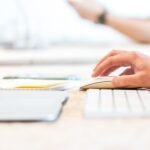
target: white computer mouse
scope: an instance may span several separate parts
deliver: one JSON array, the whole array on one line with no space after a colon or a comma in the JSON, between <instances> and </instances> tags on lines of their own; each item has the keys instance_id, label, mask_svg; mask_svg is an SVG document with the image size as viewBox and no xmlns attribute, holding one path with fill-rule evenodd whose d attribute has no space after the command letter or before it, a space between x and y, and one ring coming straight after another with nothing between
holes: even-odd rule
<instances>
[{"instance_id":1,"label":"white computer mouse","mask_svg":"<svg viewBox=\"0 0 150 150\"><path fill-rule=\"evenodd\" d=\"M113 77L109 76L105 77L100 77L92 79L88 81L86 81L82 83L80 88L81 90L92 89L111 89L115 87L112 85L112 81Z\"/></svg>"},{"instance_id":2,"label":"white computer mouse","mask_svg":"<svg viewBox=\"0 0 150 150\"><path fill-rule=\"evenodd\" d=\"M100 77L92 79L88 81L83 82L80 87L80 90L95 89L121 89L119 88L124 89L136 89L141 87L131 87L133 86L125 87L114 87L112 83L112 81L114 77L112 76L106 76L104 77Z\"/></svg>"}]
</instances>

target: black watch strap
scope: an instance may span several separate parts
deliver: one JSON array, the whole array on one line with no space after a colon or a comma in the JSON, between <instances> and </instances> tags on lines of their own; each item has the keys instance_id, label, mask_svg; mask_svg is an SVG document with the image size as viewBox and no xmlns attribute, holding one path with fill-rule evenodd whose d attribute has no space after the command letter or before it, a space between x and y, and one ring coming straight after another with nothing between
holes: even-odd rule
<instances>
[{"instance_id":1,"label":"black watch strap","mask_svg":"<svg viewBox=\"0 0 150 150\"><path fill-rule=\"evenodd\" d=\"M105 10L98 18L97 23L104 24L106 23L106 18L107 12Z\"/></svg>"}]
</instances>

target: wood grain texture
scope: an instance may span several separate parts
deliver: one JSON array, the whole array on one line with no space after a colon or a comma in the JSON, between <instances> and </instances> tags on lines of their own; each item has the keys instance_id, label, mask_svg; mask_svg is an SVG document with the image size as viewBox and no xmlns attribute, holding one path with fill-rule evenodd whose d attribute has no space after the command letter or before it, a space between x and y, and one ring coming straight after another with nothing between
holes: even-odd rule
<instances>
[{"instance_id":1,"label":"wood grain texture","mask_svg":"<svg viewBox=\"0 0 150 150\"><path fill-rule=\"evenodd\" d=\"M30 123L25 123L21 122L15 123L0 123L0 150L150 150L150 118L124 119L108 119L90 120L86 119L83 115L84 99L85 93L77 90L72 90L69 95L69 99L65 106L64 105L63 111L60 117L56 122L50 123L46 122ZM63 73L74 74L78 73L85 77L90 75L91 71L95 64L89 65L77 65L59 66L55 65L43 66L0 66L0 75L14 73L55 73ZM131 47L127 45L121 46L125 49L138 49L145 50L144 52L148 53L148 46L143 46L139 47L135 46ZM109 51L113 48L110 46Z\"/></svg>"},{"instance_id":2,"label":"wood grain texture","mask_svg":"<svg viewBox=\"0 0 150 150\"><path fill-rule=\"evenodd\" d=\"M25 149L32 150L51 150L49 149L58 150L84 150L82 149L91 150L91 149L98 150L143 150L148 150L150 147L149 138L150 140L150 119L112 119L88 120L84 117L82 112L83 110L84 98L85 92L80 92L76 90L70 92L69 100L64 107L62 114L57 122L50 123L46 122L32 123L0 123L0 150L27 150Z\"/></svg>"}]
</instances>

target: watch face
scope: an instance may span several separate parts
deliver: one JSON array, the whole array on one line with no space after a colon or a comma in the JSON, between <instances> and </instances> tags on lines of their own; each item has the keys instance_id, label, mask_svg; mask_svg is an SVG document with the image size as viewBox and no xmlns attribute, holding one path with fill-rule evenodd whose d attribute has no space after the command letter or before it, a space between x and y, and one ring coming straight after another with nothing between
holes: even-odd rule
<instances>
[{"instance_id":1,"label":"watch face","mask_svg":"<svg viewBox=\"0 0 150 150\"><path fill-rule=\"evenodd\" d=\"M103 13L103 14L98 17L98 22L97 23L105 24L106 20L106 14L107 14L105 10Z\"/></svg>"}]
</instances>

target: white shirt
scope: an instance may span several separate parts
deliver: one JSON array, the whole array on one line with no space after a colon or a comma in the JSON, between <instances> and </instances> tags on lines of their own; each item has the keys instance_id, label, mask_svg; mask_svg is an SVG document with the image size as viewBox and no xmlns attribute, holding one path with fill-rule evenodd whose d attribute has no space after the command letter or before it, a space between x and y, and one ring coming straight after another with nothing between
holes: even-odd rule
<instances>
[{"instance_id":1,"label":"white shirt","mask_svg":"<svg viewBox=\"0 0 150 150\"><path fill-rule=\"evenodd\" d=\"M66 0L0 0L0 44L7 47L24 48L46 47L52 44L62 43L69 42L74 42L74 41L78 42L82 41L83 42L96 42L98 43L104 40L112 40L120 38L120 34L116 34L116 38L114 38L114 33L117 33L109 28L101 26L96 26L85 21L81 19L77 14L72 7L70 7ZM134 14L146 16L150 10L148 9L149 5L145 2L149 2L149 0L140 0L133 3L129 0L124 1L116 0L101 0L107 8L111 11L115 13L119 13L122 11L122 15L131 16L137 17ZM138 8L133 11L133 7Z\"/></svg>"}]
</instances>

